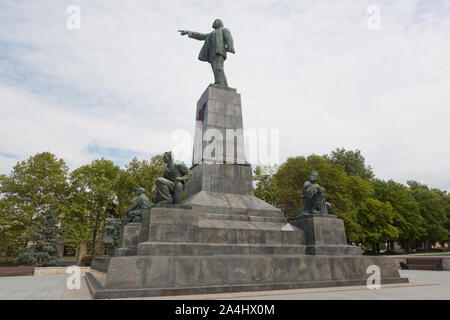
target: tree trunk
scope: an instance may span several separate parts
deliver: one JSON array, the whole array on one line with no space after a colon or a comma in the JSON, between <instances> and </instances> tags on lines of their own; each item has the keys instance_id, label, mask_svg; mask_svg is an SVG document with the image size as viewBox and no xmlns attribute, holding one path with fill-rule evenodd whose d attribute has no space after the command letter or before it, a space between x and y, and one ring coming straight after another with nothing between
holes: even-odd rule
<instances>
[{"instance_id":1,"label":"tree trunk","mask_svg":"<svg viewBox=\"0 0 450 320\"><path fill-rule=\"evenodd\" d=\"M395 246L395 242L396 241L392 240L387 243L389 244L388 251L392 252L393 251L394 251Z\"/></svg>"},{"instance_id":2,"label":"tree trunk","mask_svg":"<svg viewBox=\"0 0 450 320\"><path fill-rule=\"evenodd\" d=\"M94 227L92 241L90 245L90 248L87 249L89 250L87 251L91 251L87 253L91 254L94 258L96 255L96 251L95 253L96 245L97 233L99 225L99 214L97 214L96 222Z\"/></svg>"}]
</instances>

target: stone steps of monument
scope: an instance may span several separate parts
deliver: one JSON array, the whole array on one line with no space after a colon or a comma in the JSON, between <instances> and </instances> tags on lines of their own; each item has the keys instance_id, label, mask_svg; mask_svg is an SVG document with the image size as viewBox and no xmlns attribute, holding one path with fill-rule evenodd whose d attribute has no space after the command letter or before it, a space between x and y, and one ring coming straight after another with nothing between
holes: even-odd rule
<instances>
[{"instance_id":1,"label":"stone steps of monument","mask_svg":"<svg viewBox=\"0 0 450 320\"><path fill-rule=\"evenodd\" d=\"M247 255L233 255L217 254L219 255L193 256L151 256L116 257L110 258L108 269L97 270L95 264L92 268L100 272L89 273L98 280L98 290L105 290L112 294L121 292L130 297L136 294L133 290L139 290L160 289L158 295L170 295L176 290L187 288L184 294L200 293L191 289L195 288L208 290L221 285L217 292L221 292L226 288L235 285L251 286L246 290L255 290L255 285L273 285L303 283L303 287L316 287L336 285L340 282L346 282L350 285L359 280L361 285L367 282L367 268L372 265L380 266L382 283L388 279L392 281L403 282L408 281L399 277L398 267L391 259L384 257L356 256L322 256L300 255L278 255L274 254L262 255L255 254ZM264 290L276 289L271 287ZM239 290L246 291L245 287Z\"/></svg>"},{"instance_id":2,"label":"stone steps of monument","mask_svg":"<svg viewBox=\"0 0 450 320\"><path fill-rule=\"evenodd\" d=\"M280 209L275 207L252 195L218 192L211 192L201 191L184 201L182 207L190 209L195 212L218 214L241 215L255 216L274 217L284 217L283 213Z\"/></svg>"},{"instance_id":3,"label":"stone steps of monument","mask_svg":"<svg viewBox=\"0 0 450 320\"><path fill-rule=\"evenodd\" d=\"M306 246L302 245L276 245L254 244L224 244L202 243L184 243L162 242L146 242L138 244L137 255L168 256L193 256L198 255L202 256L211 255L249 255L274 255L304 255L305 253Z\"/></svg>"},{"instance_id":4,"label":"stone steps of monument","mask_svg":"<svg viewBox=\"0 0 450 320\"><path fill-rule=\"evenodd\" d=\"M197 207L189 207L189 209L183 208L159 207L151 208L151 223L190 223L201 218L205 218L226 220L247 221L275 222L286 223L287 220L281 211L261 210L252 210L254 209L240 210L240 209L235 212L230 212L227 210L218 210L214 212L206 210L202 210Z\"/></svg>"},{"instance_id":5,"label":"stone steps of monument","mask_svg":"<svg viewBox=\"0 0 450 320\"><path fill-rule=\"evenodd\" d=\"M105 289L100 280L94 276L95 272L91 272L86 275L87 286L95 299L118 299L148 297L173 296L201 295L208 294L235 293L263 291L303 289L350 286L362 286L367 284L367 279L345 280L310 281L290 282L281 282L249 284L241 284L231 285L224 283L220 285L215 284L206 286L206 285L186 287L152 288L145 288L119 289L111 290ZM408 283L408 278L392 277L391 278L383 277L380 282L382 285L387 284L393 284Z\"/></svg>"}]
</instances>

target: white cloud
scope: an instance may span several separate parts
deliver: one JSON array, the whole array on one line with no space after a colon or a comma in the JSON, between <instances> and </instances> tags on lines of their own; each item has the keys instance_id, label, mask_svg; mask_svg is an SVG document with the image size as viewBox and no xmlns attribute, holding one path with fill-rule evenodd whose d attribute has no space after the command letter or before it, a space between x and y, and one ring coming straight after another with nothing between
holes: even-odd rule
<instances>
[{"instance_id":1,"label":"white cloud","mask_svg":"<svg viewBox=\"0 0 450 320\"><path fill-rule=\"evenodd\" d=\"M448 1L427 2L415 0L272 1L266 0L232 1L75 1L81 8L81 30L69 31L66 27L68 1L7 1L0 3L0 48L6 48L0 55L0 110L8 125L0 130L0 151L15 154L21 159L44 149L56 152L74 166L98 156L87 152L89 145L131 151L142 157L170 149L170 134L179 127L193 132L195 103L212 79L211 66L196 59L202 43L178 36L175 30L183 28L207 32L216 16L222 18L235 38L237 52L226 61L226 70L230 85L237 88L242 95L245 127L250 128L280 128L281 161L290 156L327 153L339 146L361 150L379 178L393 178L401 182L411 179L450 190L448 109L450 78L450 5ZM367 7L373 3L381 8L381 30L366 29ZM9 171L12 161L0 155L0 171Z\"/></svg>"},{"instance_id":2,"label":"white cloud","mask_svg":"<svg viewBox=\"0 0 450 320\"><path fill-rule=\"evenodd\" d=\"M50 151L67 160L70 167L74 168L94 159L98 154L89 152L90 147L104 149L109 148L134 151L138 156L147 156L158 153L170 140L170 132L159 132L148 126L146 118L132 117L125 112L111 115L103 115L80 113L75 109L61 107L25 91L8 87L0 86L0 96L2 100L2 123L5 123L0 127L1 147L1 153L8 155L15 155L18 159L23 159L33 154L44 151ZM4 173L12 163L11 156L0 155L0 168Z\"/></svg>"}]
</instances>

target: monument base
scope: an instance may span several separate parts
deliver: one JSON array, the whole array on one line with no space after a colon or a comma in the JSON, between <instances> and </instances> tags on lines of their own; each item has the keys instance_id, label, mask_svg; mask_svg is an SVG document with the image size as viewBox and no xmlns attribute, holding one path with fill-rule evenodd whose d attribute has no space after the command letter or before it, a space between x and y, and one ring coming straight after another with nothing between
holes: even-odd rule
<instances>
[{"instance_id":1,"label":"monument base","mask_svg":"<svg viewBox=\"0 0 450 320\"><path fill-rule=\"evenodd\" d=\"M390 258L372 257L363 257L359 247L347 245L343 221L331 215L298 217L293 224L288 223L282 211L255 197L253 192L252 169L246 162L244 148L241 96L232 90L210 86L205 91L197 104L193 159L192 178L186 185L186 200L180 205L166 205L154 207L143 214L140 225L131 224L124 228L121 248L115 250L113 256L94 259L87 277L87 282L94 298L124 298L150 296L196 294L354 285L365 285L368 278L367 267L375 264L381 268L381 283L400 283L409 281L400 277L396 264Z\"/></svg>"},{"instance_id":2,"label":"monument base","mask_svg":"<svg viewBox=\"0 0 450 320\"><path fill-rule=\"evenodd\" d=\"M397 269L389 258L379 257L345 257L305 256L301 257L283 256L264 257L258 256L237 257L223 256L212 256L208 257L160 257L156 258L150 257L145 260L137 259L130 263L124 264L118 261L112 261L112 268L122 265L122 277L116 278L114 283L105 277L106 272L99 276L99 272L95 271L87 274L87 282L92 295L96 299L125 298L159 296L169 296L260 291L347 286L361 286L367 284L366 268L370 265L379 265L382 271L381 284L408 283L408 278L399 278ZM161 284L166 282L166 287Z\"/></svg>"},{"instance_id":3,"label":"monument base","mask_svg":"<svg viewBox=\"0 0 450 320\"><path fill-rule=\"evenodd\" d=\"M127 247L117 251L125 255L98 258L94 260L87 278L88 285L94 298L122 298L169 295L180 295L321 287L353 285L365 285L369 275L366 271L369 265L379 265L381 272L381 283L403 283L409 280L399 276L398 269L390 258L361 256L359 248L340 243L332 245L327 242L333 239L325 237L326 231L335 228L342 230L339 225L343 222L336 218L310 217L289 224L277 208L272 207L272 214L267 214L263 211L251 210L231 213L198 211L189 205L173 206L152 207L143 217L141 226L129 225L124 228L123 236L129 235L121 241ZM339 235L335 234L335 239L346 239ZM314 226L314 231L308 232L310 225Z\"/></svg>"}]
</instances>

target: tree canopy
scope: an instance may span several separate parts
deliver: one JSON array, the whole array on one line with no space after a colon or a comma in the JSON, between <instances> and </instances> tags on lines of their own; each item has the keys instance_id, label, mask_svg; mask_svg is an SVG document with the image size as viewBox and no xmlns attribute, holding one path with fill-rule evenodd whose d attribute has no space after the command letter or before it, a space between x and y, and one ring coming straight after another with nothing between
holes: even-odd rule
<instances>
[{"instance_id":1,"label":"tree canopy","mask_svg":"<svg viewBox=\"0 0 450 320\"><path fill-rule=\"evenodd\" d=\"M426 235L425 222L424 218L420 215L418 202L414 198L410 189L403 185L392 180L387 181L375 180L372 183L375 193L377 199L388 202L392 205L394 212L393 225L397 227L399 231L399 235L397 241L405 248L413 248L417 247Z\"/></svg>"},{"instance_id":2,"label":"tree canopy","mask_svg":"<svg viewBox=\"0 0 450 320\"><path fill-rule=\"evenodd\" d=\"M120 170L113 162L103 159L93 161L89 164L82 166L71 173L70 178L71 189L70 196L70 214L65 216L63 227L66 235L66 244L76 249L83 242L88 244L88 252L94 255L97 253L96 249L97 237L103 226L106 216L107 210L117 202L117 197L115 189Z\"/></svg>"},{"instance_id":3,"label":"tree canopy","mask_svg":"<svg viewBox=\"0 0 450 320\"><path fill-rule=\"evenodd\" d=\"M162 155L153 156L150 161L144 160L140 161L136 158L134 158L119 172L116 188L119 204L120 212L125 212L127 208L131 205L136 194L137 187L142 187L146 190L146 194L150 200L151 198L151 191L157 178L161 176L165 168L165 163L163 162Z\"/></svg>"},{"instance_id":4,"label":"tree canopy","mask_svg":"<svg viewBox=\"0 0 450 320\"><path fill-rule=\"evenodd\" d=\"M122 218L133 201L139 186L145 187L147 196L151 199L151 190L157 178L162 175L165 165L160 154L148 160L132 159L128 164L121 168L108 159L97 159L70 172L65 162L49 152L42 152L17 163L9 175L0 175L0 250L13 258L22 252L22 256L36 264L41 263L31 258L34 251L52 261L57 238L44 233L56 224L66 247L75 251L83 243L88 245L88 253L94 255L102 254L101 242L107 217ZM308 179L311 171L319 172L319 184L324 187L327 200L333 205L329 213L336 215L344 221L348 241L379 249L379 243L396 241L406 248L416 248L422 244L429 248L435 242L449 242L450 232L450 195L445 191L434 189L415 181L408 181L407 186L392 180L384 181L376 178L359 150L353 151L339 148L327 155L321 156L316 155L291 157L279 166L256 167L254 171L255 195L269 203L282 209L289 221L294 219L303 205L301 196L303 185ZM50 215L50 224L44 227L42 219Z\"/></svg>"},{"instance_id":5,"label":"tree canopy","mask_svg":"<svg viewBox=\"0 0 450 320\"><path fill-rule=\"evenodd\" d=\"M425 222L424 226L426 231L424 236L422 239L428 246L437 241L443 243L449 240L449 229L445 227L448 226L448 194L444 191L436 189L430 189L426 186L415 181L408 181L407 184L409 185L412 195L417 202L419 207L419 211Z\"/></svg>"},{"instance_id":6,"label":"tree canopy","mask_svg":"<svg viewBox=\"0 0 450 320\"><path fill-rule=\"evenodd\" d=\"M59 266L62 262L58 253L58 245L61 244L60 230L58 226L58 214L57 210L49 208L45 213L41 213L37 222L34 226L29 228L31 234L25 238L30 242L30 245L22 249L22 251L16 259L16 263L22 265L31 265L40 267Z\"/></svg>"},{"instance_id":7,"label":"tree canopy","mask_svg":"<svg viewBox=\"0 0 450 320\"><path fill-rule=\"evenodd\" d=\"M92 255L101 254L101 244L105 223L107 217L122 217L136 195L136 189L140 186L145 187L147 195L151 198L151 190L157 177L161 176L165 166L160 155L155 156L148 160L138 160L134 158L124 168L120 168L111 161L102 158L93 161L76 169L70 173L68 168L63 160L48 152L43 152L31 157L13 167L10 175L0 175L0 251L4 252L9 256L16 256L26 247L30 244L29 236L39 229L39 222L42 216L52 206L58 213L56 217L66 249L73 251L79 248L81 244L88 244L88 253Z\"/></svg>"},{"instance_id":8,"label":"tree canopy","mask_svg":"<svg viewBox=\"0 0 450 320\"><path fill-rule=\"evenodd\" d=\"M43 152L31 157L24 161L18 163L14 166L10 175L0 175L0 223L4 232L0 232L0 240L1 248L9 254L14 255L18 253L20 248L26 245L27 241L26 238L30 234L29 230L34 227L40 217L51 207L57 209L59 213L64 211L68 204L69 186L68 167L63 160L48 152Z\"/></svg>"},{"instance_id":9,"label":"tree canopy","mask_svg":"<svg viewBox=\"0 0 450 320\"><path fill-rule=\"evenodd\" d=\"M330 163L337 164L343 167L344 171L350 176L358 176L364 179L372 179L375 177L373 172L371 166L365 164L365 159L362 155L360 150L354 150L356 151L348 150L348 151L343 148L337 148L328 155L324 155L323 158L330 162Z\"/></svg>"},{"instance_id":10,"label":"tree canopy","mask_svg":"<svg viewBox=\"0 0 450 320\"><path fill-rule=\"evenodd\" d=\"M449 240L449 223L450 206L449 195L444 191L429 188L416 182L410 181L407 186L403 185L392 180L384 181L375 178L371 168L365 164L364 158L359 151L348 151L338 148L329 155L319 156L315 155L294 157L288 159L278 167L256 167L254 171L254 179L256 183L255 195L275 206L281 208L289 220L293 220L303 206L301 196L303 183L309 179L309 173L316 170L319 174L319 184L326 189L326 199L332 204L331 213L344 220L347 237L350 242L360 243L367 247L373 247L378 250L381 242L391 243L397 241L405 249L417 248L422 243L429 247L437 241L443 243Z\"/></svg>"}]
</instances>

